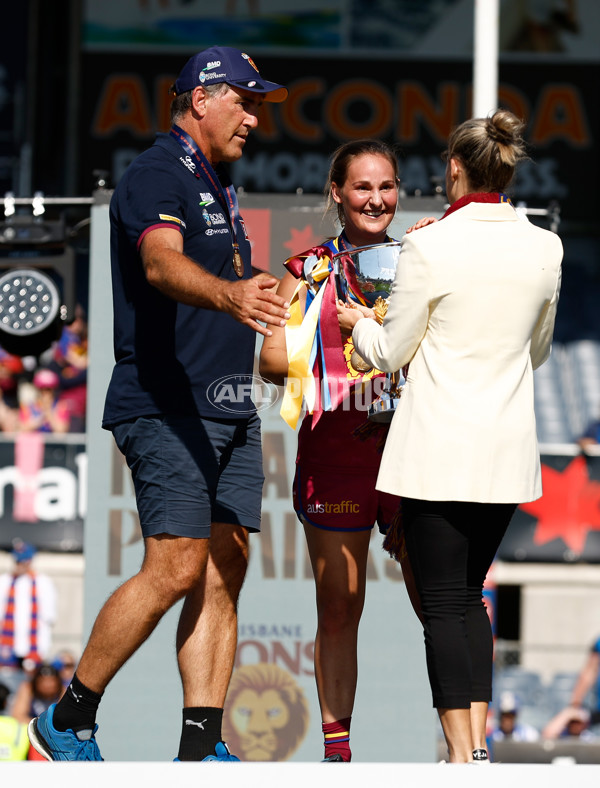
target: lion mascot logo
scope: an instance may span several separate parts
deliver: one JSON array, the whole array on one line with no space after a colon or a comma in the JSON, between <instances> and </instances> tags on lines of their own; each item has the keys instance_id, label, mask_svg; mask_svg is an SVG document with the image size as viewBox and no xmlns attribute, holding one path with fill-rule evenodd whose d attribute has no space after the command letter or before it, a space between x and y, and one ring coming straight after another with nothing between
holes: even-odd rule
<instances>
[{"instance_id":1,"label":"lion mascot logo","mask_svg":"<svg viewBox=\"0 0 600 788\"><path fill-rule=\"evenodd\" d=\"M285 761L292 755L306 735L309 719L308 704L301 689L290 673L273 664L259 663L238 668L234 673L229 688L223 718L223 737L232 751L243 761Z\"/></svg>"}]
</instances>

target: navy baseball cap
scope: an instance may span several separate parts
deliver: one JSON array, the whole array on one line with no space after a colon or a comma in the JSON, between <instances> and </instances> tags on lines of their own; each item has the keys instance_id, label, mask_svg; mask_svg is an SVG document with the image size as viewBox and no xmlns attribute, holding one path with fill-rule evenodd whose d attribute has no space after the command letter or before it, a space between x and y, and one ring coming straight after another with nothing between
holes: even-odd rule
<instances>
[{"instance_id":1,"label":"navy baseball cap","mask_svg":"<svg viewBox=\"0 0 600 788\"><path fill-rule=\"evenodd\" d=\"M31 560L37 551L35 547L20 540L16 539L13 542L12 558L18 563Z\"/></svg>"},{"instance_id":2,"label":"navy baseball cap","mask_svg":"<svg viewBox=\"0 0 600 788\"><path fill-rule=\"evenodd\" d=\"M189 59L181 71L174 85L175 95L179 95L193 89L198 86L206 86L223 83L249 91L265 94L265 101L279 103L287 98L288 90L282 85L264 80L261 76L256 65L250 56L234 48L215 46L197 53Z\"/></svg>"}]
</instances>

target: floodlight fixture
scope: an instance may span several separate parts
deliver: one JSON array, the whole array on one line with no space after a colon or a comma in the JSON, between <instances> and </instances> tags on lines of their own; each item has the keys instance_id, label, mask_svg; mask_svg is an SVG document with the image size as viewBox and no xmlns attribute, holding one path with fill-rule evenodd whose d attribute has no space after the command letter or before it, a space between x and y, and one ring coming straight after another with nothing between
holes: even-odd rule
<instances>
[{"instance_id":1,"label":"floodlight fixture","mask_svg":"<svg viewBox=\"0 0 600 788\"><path fill-rule=\"evenodd\" d=\"M58 221L42 218L45 209L43 195L37 193L31 201L34 216L10 214L12 208L10 196L4 199L5 215L7 210L10 215L0 222L0 346L13 355L22 356L38 356L60 337L64 324L73 320L75 313L75 251L66 241L66 228L62 219Z\"/></svg>"},{"instance_id":2,"label":"floodlight fixture","mask_svg":"<svg viewBox=\"0 0 600 788\"><path fill-rule=\"evenodd\" d=\"M51 277L41 270L14 268L0 276L0 344L7 352L21 356L30 355L37 356L59 337L62 327L61 312L64 313L57 288Z\"/></svg>"}]
</instances>

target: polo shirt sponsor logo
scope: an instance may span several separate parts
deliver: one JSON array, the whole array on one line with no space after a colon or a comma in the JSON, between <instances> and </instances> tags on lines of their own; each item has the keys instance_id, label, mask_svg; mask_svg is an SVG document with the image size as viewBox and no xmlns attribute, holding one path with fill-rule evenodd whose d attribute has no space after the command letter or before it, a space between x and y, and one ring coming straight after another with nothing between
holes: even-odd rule
<instances>
[{"instance_id":1,"label":"polo shirt sponsor logo","mask_svg":"<svg viewBox=\"0 0 600 788\"><path fill-rule=\"evenodd\" d=\"M185 222L179 218L171 215L165 214L159 214L159 218L163 221L174 222L180 225L185 228L186 228Z\"/></svg>"},{"instance_id":2,"label":"polo shirt sponsor logo","mask_svg":"<svg viewBox=\"0 0 600 788\"><path fill-rule=\"evenodd\" d=\"M190 156L183 157L183 156L178 159L185 167L193 173L197 172L196 171L196 164L192 160Z\"/></svg>"},{"instance_id":3,"label":"polo shirt sponsor logo","mask_svg":"<svg viewBox=\"0 0 600 788\"><path fill-rule=\"evenodd\" d=\"M217 229L208 228L205 232L206 235L209 236L220 234L228 234L229 230L226 228L215 228Z\"/></svg>"},{"instance_id":4,"label":"polo shirt sponsor logo","mask_svg":"<svg viewBox=\"0 0 600 788\"><path fill-rule=\"evenodd\" d=\"M208 193L199 193L201 200L199 204L200 207L209 205L215 202L215 199L212 194Z\"/></svg>"},{"instance_id":5,"label":"polo shirt sponsor logo","mask_svg":"<svg viewBox=\"0 0 600 788\"><path fill-rule=\"evenodd\" d=\"M208 226L226 224L226 220L224 215L220 212L214 213L210 213L204 208L202 212L202 217Z\"/></svg>"}]
</instances>

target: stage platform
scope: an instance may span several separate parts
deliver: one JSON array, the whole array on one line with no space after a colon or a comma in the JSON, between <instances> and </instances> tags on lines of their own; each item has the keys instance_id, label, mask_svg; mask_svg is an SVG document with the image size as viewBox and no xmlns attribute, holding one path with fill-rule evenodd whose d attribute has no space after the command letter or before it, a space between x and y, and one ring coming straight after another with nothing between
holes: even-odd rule
<instances>
[{"instance_id":1,"label":"stage platform","mask_svg":"<svg viewBox=\"0 0 600 788\"><path fill-rule=\"evenodd\" d=\"M546 788L564 788L567 784L581 788L597 788L600 783L600 766L568 763L467 765L392 763L353 763L333 767L333 772L340 768L344 774L331 775L332 766L321 763L288 762L280 763L238 763L230 764L212 763L117 762L91 763L4 762L0 772L2 785L23 788L42 785L47 788L104 788L108 785L138 785L147 788L163 788L177 780L189 780L192 786L200 779L208 786L217 785L221 788L280 788L329 788L333 779L343 780L344 788L364 788L368 786L409 786L428 785L452 788L479 788L484 785L488 788L518 788L541 784Z\"/></svg>"}]
</instances>

